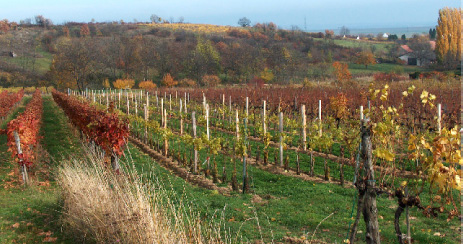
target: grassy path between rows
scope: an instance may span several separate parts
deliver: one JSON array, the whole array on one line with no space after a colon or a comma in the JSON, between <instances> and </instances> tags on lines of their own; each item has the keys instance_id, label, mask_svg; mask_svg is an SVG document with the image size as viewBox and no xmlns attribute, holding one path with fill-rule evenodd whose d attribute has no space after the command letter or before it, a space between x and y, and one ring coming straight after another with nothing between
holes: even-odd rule
<instances>
[{"instance_id":1,"label":"grassy path between rows","mask_svg":"<svg viewBox=\"0 0 463 244\"><path fill-rule=\"evenodd\" d=\"M204 219L222 219L234 238L237 233L242 236L244 240L254 241L263 239L266 243L273 240L279 242L283 241L285 237L295 237L310 239L317 225L326 217L334 212L332 216L321 224L315 235L315 239L325 241L329 243L341 243L346 236L351 215L353 198L356 189L347 189L335 184L316 184L291 177L273 174L253 167L249 167L253 194L232 194L232 196L224 196L212 191L193 186L161 167L152 159L129 143L129 152L125 153L132 156L130 162L136 166L137 170L145 175L159 181L166 189L172 189L173 196L177 199L183 199L184 204L199 212ZM458 219L446 222L443 214L436 219L426 218L415 208L410 210L413 238L420 243L459 243ZM382 243L393 243L397 241L394 230L394 213L397 207L396 199L389 200L385 195L377 198ZM364 235L365 227L362 219L359 228L360 232L357 236L360 242L364 242ZM406 231L404 214L401 223L402 232ZM440 232L441 236L433 235Z\"/></svg>"},{"instance_id":2,"label":"grassy path between rows","mask_svg":"<svg viewBox=\"0 0 463 244\"><path fill-rule=\"evenodd\" d=\"M76 153L79 149L80 143L71 132L67 124L65 115L57 107L49 96L44 98L44 108L43 121L40 134L42 135L41 145L43 149L40 154L41 160L41 164L35 169L36 173L34 184L26 188L19 184L18 177L13 173L20 167L12 160L9 152L7 152L6 135L0 135L0 237L1 243L40 243L44 242L73 243L73 237L61 231L60 217L59 190L53 179L53 174L54 168L62 157L69 154ZM14 112L10 119L15 118L18 114L24 110L24 106L20 106ZM6 128L6 122L2 127L2 129Z\"/></svg>"}]
</instances>

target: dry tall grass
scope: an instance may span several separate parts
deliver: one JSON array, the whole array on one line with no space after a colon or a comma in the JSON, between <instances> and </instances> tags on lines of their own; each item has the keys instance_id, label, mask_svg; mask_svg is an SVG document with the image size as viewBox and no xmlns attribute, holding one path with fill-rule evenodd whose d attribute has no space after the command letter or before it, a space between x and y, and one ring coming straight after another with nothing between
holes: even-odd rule
<instances>
[{"instance_id":1,"label":"dry tall grass","mask_svg":"<svg viewBox=\"0 0 463 244\"><path fill-rule=\"evenodd\" d=\"M124 169L120 175L113 174L111 170L104 167L103 156L99 153L86 148L85 159L72 159L61 164L58 174L58 181L62 189L64 205L63 222L70 228L77 231L84 236L89 236L99 243L232 243L225 232L220 230L222 225L202 222L197 214L193 213L185 207L184 203L178 203L180 199L170 199L167 192L161 184L140 178L139 174L133 169Z\"/></svg>"}]
</instances>

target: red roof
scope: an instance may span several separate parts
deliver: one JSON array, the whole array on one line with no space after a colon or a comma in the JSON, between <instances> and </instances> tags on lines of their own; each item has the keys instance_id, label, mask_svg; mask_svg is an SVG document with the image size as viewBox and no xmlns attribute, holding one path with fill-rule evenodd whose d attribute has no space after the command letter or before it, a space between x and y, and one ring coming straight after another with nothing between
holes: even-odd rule
<instances>
[{"instance_id":1,"label":"red roof","mask_svg":"<svg viewBox=\"0 0 463 244\"><path fill-rule=\"evenodd\" d=\"M429 41L430 45L431 45L431 49L434 50L435 50L436 44L436 42L434 41Z\"/></svg>"},{"instance_id":2,"label":"red roof","mask_svg":"<svg viewBox=\"0 0 463 244\"><path fill-rule=\"evenodd\" d=\"M412 48L411 50L410 47L407 45L401 45L400 47L408 53L413 52Z\"/></svg>"}]
</instances>

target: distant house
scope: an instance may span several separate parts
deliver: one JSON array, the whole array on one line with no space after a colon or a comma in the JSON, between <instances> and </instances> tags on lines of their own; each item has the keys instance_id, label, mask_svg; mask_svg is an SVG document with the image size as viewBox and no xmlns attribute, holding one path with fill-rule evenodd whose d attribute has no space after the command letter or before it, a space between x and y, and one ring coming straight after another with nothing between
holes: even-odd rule
<instances>
[{"instance_id":1,"label":"distant house","mask_svg":"<svg viewBox=\"0 0 463 244\"><path fill-rule=\"evenodd\" d=\"M385 33L381 36L386 39L390 36L386 33Z\"/></svg>"},{"instance_id":2,"label":"distant house","mask_svg":"<svg viewBox=\"0 0 463 244\"><path fill-rule=\"evenodd\" d=\"M422 66L430 63L435 60L421 59L417 58L417 55L415 55L413 50L407 45L401 45L399 49L399 59L403 60L406 64L411 65ZM434 41L429 41L432 50L435 50L436 42Z\"/></svg>"}]
</instances>

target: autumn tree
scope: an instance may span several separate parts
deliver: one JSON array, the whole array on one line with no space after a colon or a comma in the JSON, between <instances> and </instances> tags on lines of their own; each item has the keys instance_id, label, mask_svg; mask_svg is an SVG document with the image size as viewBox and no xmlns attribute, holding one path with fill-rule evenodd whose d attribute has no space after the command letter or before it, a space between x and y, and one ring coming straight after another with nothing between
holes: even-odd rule
<instances>
[{"instance_id":1,"label":"autumn tree","mask_svg":"<svg viewBox=\"0 0 463 244\"><path fill-rule=\"evenodd\" d=\"M180 79L179 86L184 87L194 87L198 84L195 83L197 82L193 80L188 78L185 78L181 80Z\"/></svg>"},{"instance_id":2,"label":"autumn tree","mask_svg":"<svg viewBox=\"0 0 463 244\"><path fill-rule=\"evenodd\" d=\"M187 67L191 75L189 76L197 80L201 80L202 77L207 74L215 74L220 71L221 65L220 61L221 59L220 54L212 44L210 40L203 40L202 38L198 38L197 44L195 49L190 53L190 58L188 62Z\"/></svg>"},{"instance_id":3,"label":"autumn tree","mask_svg":"<svg viewBox=\"0 0 463 244\"><path fill-rule=\"evenodd\" d=\"M325 38L330 39L334 37L334 32L335 31L326 29L325 32Z\"/></svg>"},{"instance_id":4,"label":"autumn tree","mask_svg":"<svg viewBox=\"0 0 463 244\"><path fill-rule=\"evenodd\" d=\"M117 79L113 84L114 88L119 89L130 89L134 86L135 82L133 79Z\"/></svg>"},{"instance_id":5,"label":"autumn tree","mask_svg":"<svg viewBox=\"0 0 463 244\"><path fill-rule=\"evenodd\" d=\"M96 62L98 54L97 50L94 49L95 45L88 40L84 39L67 39L65 38L60 40L56 45L56 53L53 57L52 64L50 68L50 75L58 87L70 87L77 88L82 91L88 84L92 76L96 71L99 64Z\"/></svg>"},{"instance_id":6,"label":"autumn tree","mask_svg":"<svg viewBox=\"0 0 463 244\"><path fill-rule=\"evenodd\" d=\"M350 80L352 77L350 71L348 70L348 66L346 63L342 63L337 61L333 63L334 73L335 76L337 81L342 82Z\"/></svg>"},{"instance_id":7,"label":"autumn tree","mask_svg":"<svg viewBox=\"0 0 463 244\"><path fill-rule=\"evenodd\" d=\"M108 79L104 79L103 83L103 87L106 88L110 88L110 84Z\"/></svg>"},{"instance_id":8,"label":"autumn tree","mask_svg":"<svg viewBox=\"0 0 463 244\"><path fill-rule=\"evenodd\" d=\"M461 10L454 8L444 8L439 10L438 25L436 29L436 48L435 50L437 58L438 63L448 68L453 68L457 65L461 58L461 15L460 17Z\"/></svg>"},{"instance_id":9,"label":"autumn tree","mask_svg":"<svg viewBox=\"0 0 463 244\"><path fill-rule=\"evenodd\" d=\"M140 85L138 85L140 89L153 89L157 87L158 86L151 81L152 80L146 80L148 81L143 81L138 84Z\"/></svg>"},{"instance_id":10,"label":"autumn tree","mask_svg":"<svg viewBox=\"0 0 463 244\"><path fill-rule=\"evenodd\" d=\"M0 32L3 32L4 34L8 33L8 32L10 29L10 27L7 19L3 19L5 20L1 20L0 23Z\"/></svg>"},{"instance_id":11,"label":"autumn tree","mask_svg":"<svg viewBox=\"0 0 463 244\"><path fill-rule=\"evenodd\" d=\"M260 78L266 82L267 83L268 83L274 79L274 75L272 71L273 70L271 70L267 68L265 68L260 74L259 78Z\"/></svg>"},{"instance_id":12,"label":"autumn tree","mask_svg":"<svg viewBox=\"0 0 463 244\"><path fill-rule=\"evenodd\" d=\"M65 26L62 28L63 36L69 38L70 36L70 32L68 27L66 26Z\"/></svg>"},{"instance_id":13,"label":"autumn tree","mask_svg":"<svg viewBox=\"0 0 463 244\"><path fill-rule=\"evenodd\" d=\"M215 75L204 75L201 80L203 85L207 87L212 87L216 86L221 83L221 81L219 77Z\"/></svg>"},{"instance_id":14,"label":"autumn tree","mask_svg":"<svg viewBox=\"0 0 463 244\"><path fill-rule=\"evenodd\" d=\"M372 65L376 64L376 61L374 55L371 51L367 50L369 51L363 51L358 54L356 58L355 63L358 64L365 65L366 70L368 67L368 65Z\"/></svg>"},{"instance_id":15,"label":"autumn tree","mask_svg":"<svg viewBox=\"0 0 463 244\"><path fill-rule=\"evenodd\" d=\"M80 36L82 37L86 37L90 35L90 30L88 24L83 24L80 29Z\"/></svg>"},{"instance_id":16,"label":"autumn tree","mask_svg":"<svg viewBox=\"0 0 463 244\"><path fill-rule=\"evenodd\" d=\"M170 88L171 87L175 86L179 83L178 82L174 80L172 76L171 77L170 73L168 73L164 75L162 81L162 85L163 85Z\"/></svg>"}]
</instances>

